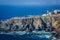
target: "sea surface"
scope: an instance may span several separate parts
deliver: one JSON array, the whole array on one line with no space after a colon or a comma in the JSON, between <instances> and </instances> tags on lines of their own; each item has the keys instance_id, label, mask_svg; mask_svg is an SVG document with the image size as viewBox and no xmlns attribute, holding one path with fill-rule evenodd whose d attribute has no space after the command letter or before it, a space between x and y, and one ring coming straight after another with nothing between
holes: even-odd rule
<instances>
[{"instance_id":1,"label":"sea surface","mask_svg":"<svg viewBox=\"0 0 60 40\"><path fill-rule=\"evenodd\" d=\"M36 32L38 31L32 32L27 32L23 31L25 32L20 31L22 32L18 31L20 32L15 32L3 33L0 32L0 40L58 40L55 38L51 37L51 33L49 32L40 31Z\"/></svg>"},{"instance_id":2,"label":"sea surface","mask_svg":"<svg viewBox=\"0 0 60 40\"><path fill-rule=\"evenodd\" d=\"M47 10L51 12L53 12L55 10L60 10L60 5L56 5L48 6L19 6L7 5L0 5L0 19L8 19L12 17L20 17L25 16L32 15L36 16L34 15L40 15L48 13L47 12Z\"/></svg>"}]
</instances>

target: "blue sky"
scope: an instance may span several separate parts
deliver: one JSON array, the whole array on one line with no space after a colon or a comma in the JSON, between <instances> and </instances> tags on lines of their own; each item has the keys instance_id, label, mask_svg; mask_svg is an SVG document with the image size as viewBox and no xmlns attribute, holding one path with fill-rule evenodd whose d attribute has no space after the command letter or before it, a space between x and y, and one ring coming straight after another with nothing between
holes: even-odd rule
<instances>
[{"instance_id":1,"label":"blue sky","mask_svg":"<svg viewBox=\"0 0 60 40\"><path fill-rule=\"evenodd\" d=\"M39 5L37 6L44 5L60 5L60 0L0 0L0 5Z\"/></svg>"}]
</instances>

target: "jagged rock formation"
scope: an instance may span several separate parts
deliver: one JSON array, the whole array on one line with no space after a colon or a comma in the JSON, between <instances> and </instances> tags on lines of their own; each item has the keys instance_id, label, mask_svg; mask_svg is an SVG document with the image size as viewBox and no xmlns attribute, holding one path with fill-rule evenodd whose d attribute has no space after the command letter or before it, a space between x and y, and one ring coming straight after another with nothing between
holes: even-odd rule
<instances>
[{"instance_id":1,"label":"jagged rock formation","mask_svg":"<svg viewBox=\"0 0 60 40\"><path fill-rule=\"evenodd\" d=\"M6 31L6 30L10 31L8 30L12 31L17 30L22 30L20 31L26 30L27 32L27 30L31 31L36 29L36 30L40 28L41 28L43 21L41 18L42 17L37 17L31 18L27 17L29 18L25 17L27 18L21 18L15 17L17 18L11 18L10 20L4 21L0 24L1 28L1 29Z\"/></svg>"},{"instance_id":2,"label":"jagged rock formation","mask_svg":"<svg viewBox=\"0 0 60 40\"><path fill-rule=\"evenodd\" d=\"M56 30L60 30L60 14L56 14L58 13L55 9L54 13L53 15L50 11L48 14L44 14L41 16L34 16L22 17L16 17L3 21L0 22L0 31L27 31L40 30L46 30L44 31L49 30L51 31L52 29Z\"/></svg>"},{"instance_id":3,"label":"jagged rock formation","mask_svg":"<svg viewBox=\"0 0 60 40\"><path fill-rule=\"evenodd\" d=\"M55 10L54 13L56 14L53 14L53 18L52 23L54 25L52 25L56 30L60 30L60 11L59 10Z\"/></svg>"}]
</instances>

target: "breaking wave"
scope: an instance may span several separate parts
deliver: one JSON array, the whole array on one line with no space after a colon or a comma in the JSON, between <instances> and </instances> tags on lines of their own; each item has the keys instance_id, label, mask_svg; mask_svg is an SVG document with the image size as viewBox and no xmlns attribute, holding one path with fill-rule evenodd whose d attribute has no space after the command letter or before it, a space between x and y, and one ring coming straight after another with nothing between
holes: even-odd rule
<instances>
[{"instance_id":1,"label":"breaking wave","mask_svg":"<svg viewBox=\"0 0 60 40\"><path fill-rule=\"evenodd\" d=\"M3 40L3 39L10 40L10 39L13 40L56 40L56 38L54 37L50 37L52 36L50 32L40 31L27 32L25 31L21 31L15 32L17 31L13 32L10 32L6 33L0 32L0 39Z\"/></svg>"}]
</instances>

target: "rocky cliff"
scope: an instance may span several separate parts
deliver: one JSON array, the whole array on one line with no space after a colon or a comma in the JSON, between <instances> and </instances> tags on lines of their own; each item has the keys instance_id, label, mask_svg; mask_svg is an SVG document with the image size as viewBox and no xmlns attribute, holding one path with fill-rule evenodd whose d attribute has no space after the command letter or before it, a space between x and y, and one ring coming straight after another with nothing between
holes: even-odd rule
<instances>
[{"instance_id":1,"label":"rocky cliff","mask_svg":"<svg viewBox=\"0 0 60 40\"><path fill-rule=\"evenodd\" d=\"M60 30L60 14L56 14L59 12L57 12L54 14L53 15L50 11L48 14L38 15L40 16L34 16L22 17L14 17L10 19L4 21L0 21L0 31L30 31L37 30L35 31L43 30L47 31ZM56 10L55 9L55 11L56 11Z\"/></svg>"}]
</instances>

